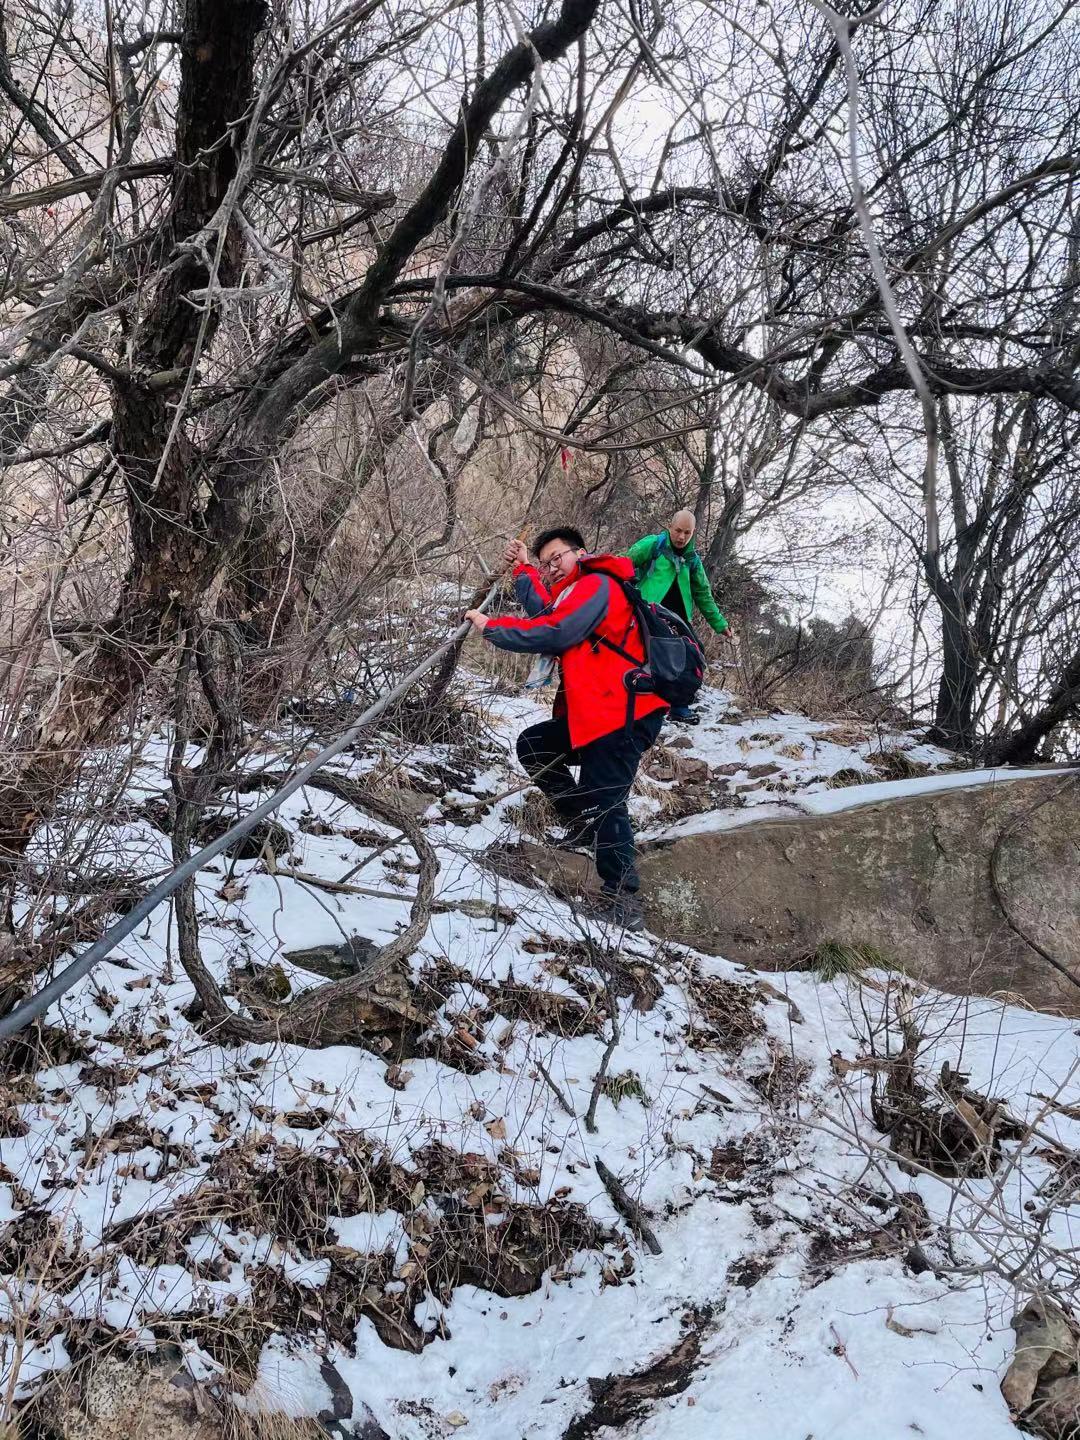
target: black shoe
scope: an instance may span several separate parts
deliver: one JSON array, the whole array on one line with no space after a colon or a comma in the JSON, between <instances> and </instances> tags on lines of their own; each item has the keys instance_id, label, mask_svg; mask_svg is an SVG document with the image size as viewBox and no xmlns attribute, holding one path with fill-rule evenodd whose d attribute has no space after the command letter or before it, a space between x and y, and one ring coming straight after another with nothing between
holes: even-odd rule
<instances>
[{"instance_id":1,"label":"black shoe","mask_svg":"<svg viewBox=\"0 0 1080 1440\"><path fill-rule=\"evenodd\" d=\"M582 904L582 911L587 916L612 925L624 931L639 931L644 928L645 920L642 903L636 893L626 892L613 893L602 890L599 895L588 897Z\"/></svg>"},{"instance_id":2,"label":"black shoe","mask_svg":"<svg viewBox=\"0 0 1080 1440\"><path fill-rule=\"evenodd\" d=\"M700 724L700 716L688 707L671 707L668 716L669 720L676 724L695 725Z\"/></svg>"}]
</instances>

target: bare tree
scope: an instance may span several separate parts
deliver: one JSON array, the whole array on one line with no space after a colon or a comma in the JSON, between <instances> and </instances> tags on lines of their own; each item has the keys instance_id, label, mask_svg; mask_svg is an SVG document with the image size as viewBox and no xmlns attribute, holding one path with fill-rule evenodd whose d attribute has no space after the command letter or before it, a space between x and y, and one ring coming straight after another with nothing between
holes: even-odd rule
<instances>
[{"instance_id":1,"label":"bare tree","mask_svg":"<svg viewBox=\"0 0 1080 1440\"><path fill-rule=\"evenodd\" d=\"M126 484L132 562L101 640L78 658L46 711L23 738L24 762L0 795L0 843L8 856L18 854L71 775L84 748L102 737L216 582L248 526L259 479L302 418L339 374L372 373L388 333L405 342L400 325L380 313L388 294L432 229L445 220L469 170L478 141L508 96L581 37L595 14L596 0L567 0L559 15L518 40L474 89L427 179L392 227L348 297L281 336L273 352L247 373L213 385L207 399L213 420L199 417L196 392L203 368L218 370L217 340L224 306L241 285L248 259L276 268L304 311L303 274L292 274L246 220L244 199L261 160L279 162L296 143L297 121L330 106L355 73L429 29L413 17L384 23L379 3L349 6L311 36L296 36L286 16L270 16L261 2L237 4L225 13L201 0L189 0L179 41L180 75L169 195L158 220L131 260L104 285L110 297L124 295L121 365L83 346L65 348L109 380L109 440ZM40 366L41 326L56 326L63 308L100 295L101 277L89 279L91 255L115 238L108 204L123 176L123 163L103 176L83 238L60 281L8 335L11 422L2 425L5 436L20 428L22 376ZM147 97L135 95L131 109L140 116ZM344 63L326 75L322 67L339 57ZM59 337L50 330L50 359ZM68 314L64 334L79 319Z\"/></svg>"}]
</instances>

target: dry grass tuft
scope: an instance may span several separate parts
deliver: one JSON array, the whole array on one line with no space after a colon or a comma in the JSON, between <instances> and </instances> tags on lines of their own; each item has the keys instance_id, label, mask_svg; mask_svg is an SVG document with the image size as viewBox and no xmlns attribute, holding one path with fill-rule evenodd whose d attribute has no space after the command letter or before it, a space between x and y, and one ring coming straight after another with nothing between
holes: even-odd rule
<instances>
[{"instance_id":1,"label":"dry grass tuft","mask_svg":"<svg viewBox=\"0 0 1080 1440\"><path fill-rule=\"evenodd\" d=\"M914 760L905 750L897 748L879 750L865 756L867 762L887 780L897 780L926 777L932 773L931 767L924 762Z\"/></svg>"},{"instance_id":2,"label":"dry grass tuft","mask_svg":"<svg viewBox=\"0 0 1080 1440\"><path fill-rule=\"evenodd\" d=\"M290 1417L281 1413L259 1413L249 1414L231 1408L223 1420L221 1440L326 1440L327 1430L314 1419Z\"/></svg>"},{"instance_id":3,"label":"dry grass tuft","mask_svg":"<svg viewBox=\"0 0 1080 1440\"><path fill-rule=\"evenodd\" d=\"M822 981L829 982L841 976L859 975L864 969L875 968L886 969L895 968L894 964L878 949L870 943L858 942L850 944L833 940L825 940L818 945L811 959L810 967Z\"/></svg>"},{"instance_id":4,"label":"dry grass tuft","mask_svg":"<svg viewBox=\"0 0 1080 1440\"><path fill-rule=\"evenodd\" d=\"M828 784L829 789L843 788L867 784L872 778L865 773L853 768L842 768L829 777Z\"/></svg>"}]
</instances>

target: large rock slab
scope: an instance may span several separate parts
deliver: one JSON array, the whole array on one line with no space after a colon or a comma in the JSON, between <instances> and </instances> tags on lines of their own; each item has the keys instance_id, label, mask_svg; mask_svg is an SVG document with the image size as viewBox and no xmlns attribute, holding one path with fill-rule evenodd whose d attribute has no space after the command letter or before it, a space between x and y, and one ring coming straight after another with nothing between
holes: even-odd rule
<instances>
[{"instance_id":1,"label":"large rock slab","mask_svg":"<svg viewBox=\"0 0 1080 1440\"><path fill-rule=\"evenodd\" d=\"M649 927L657 934L761 968L786 968L803 962L822 940L871 943L921 980L950 992L1019 996L1038 1007L1080 1015L1080 993L1009 925L992 883L991 862L997 846L997 882L1010 915L1024 934L1080 976L1080 779L1073 773L1027 777L888 798L832 814L768 820L685 836L647 848L640 863Z\"/></svg>"}]
</instances>

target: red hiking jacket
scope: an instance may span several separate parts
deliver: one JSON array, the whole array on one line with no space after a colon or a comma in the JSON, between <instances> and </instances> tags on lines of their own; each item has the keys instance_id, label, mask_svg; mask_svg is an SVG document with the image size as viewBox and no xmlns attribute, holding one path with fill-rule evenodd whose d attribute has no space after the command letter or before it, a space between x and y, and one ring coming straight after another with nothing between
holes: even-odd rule
<instances>
[{"instance_id":1,"label":"red hiking jacket","mask_svg":"<svg viewBox=\"0 0 1080 1440\"><path fill-rule=\"evenodd\" d=\"M628 695L622 680L632 663L598 642L601 636L642 660L644 651L633 610L619 585L607 576L577 569L548 589L533 565L521 565L514 569L515 593L528 618L507 616L491 619L482 634L494 645L511 651L557 655L562 679L552 713L566 716L572 745L577 749L626 725ZM588 564L598 564L632 582L635 570L629 558L607 554L588 557ZM648 693L635 697L634 719L667 707L667 702Z\"/></svg>"}]
</instances>

